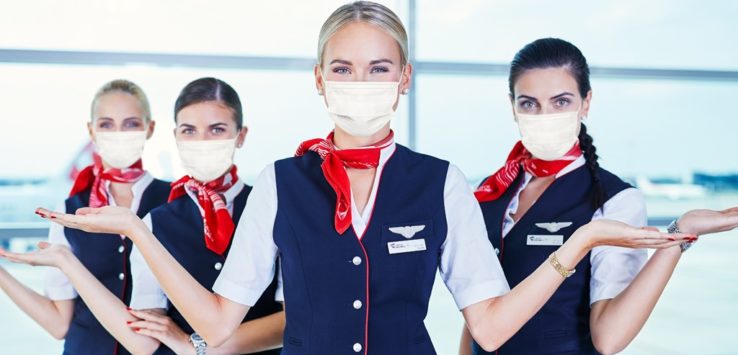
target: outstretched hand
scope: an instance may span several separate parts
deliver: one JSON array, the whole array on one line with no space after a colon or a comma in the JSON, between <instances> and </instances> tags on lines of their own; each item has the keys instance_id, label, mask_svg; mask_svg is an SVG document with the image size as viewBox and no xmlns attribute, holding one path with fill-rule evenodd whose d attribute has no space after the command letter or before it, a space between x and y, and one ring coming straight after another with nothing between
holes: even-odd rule
<instances>
[{"instance_id":1,"label":"outstretched hand","mask_svg":"<svg viewBox=\"0 0 738 355\"><path fill-rule=\"evenodd\" d=\"M738 227L738 207L734 207L725 210L719 211L704 209L700 209L692 210L682 215L678 220L677 225L680 230L686 233L690 233L700 235L729 231Z\"/></svg>"},{"instance_id":2,"label":"outstretched hand","mask_svg":"<svg viewBox=\"0 0 738 355\"><path fill-rule=\"evenodd\" d=\"M591 245L596 246L606 245L633 248L646 248L659 249L668 248L682 243L686 241L695 241L697 236L688 234L680 233L671 234L660 232L657 228L651 227L644 227L638 228L618 221L603 219L597 219L579 228L575 233L584 235L591 241Z\"/></svg>"},{"instance_id":3,"label":"outstretched hand","mask_svg":"<svg viewBox=\"0 0 738 355\"><path fill-rule=\"evenodd\" d=\"M106 206L99 208L91 208L87 207L78 209L75 214L71 214L55 212L42 208L36 209L36 214L55 223L71 228L93 233L103 233L118 234L128 236L137 227L143 224L140 218L133 213L130 209L123 207Z\"/></svg>"},{"instance_id":4,"label":"outstretched hand","mask_svg":"<svg viewBox=\"0 0 738 355\"><path fill-rule=\"evenodd\" d=\"M72 255L71 251L67 246L55 244L51 244L47 242L38 242L38 250L26 253L18 253L10 252L0 248L0 257L4 258L15 263L26 264L34 266L45 266L60 267L66 257Z\"/></svg>"}]
</instances>

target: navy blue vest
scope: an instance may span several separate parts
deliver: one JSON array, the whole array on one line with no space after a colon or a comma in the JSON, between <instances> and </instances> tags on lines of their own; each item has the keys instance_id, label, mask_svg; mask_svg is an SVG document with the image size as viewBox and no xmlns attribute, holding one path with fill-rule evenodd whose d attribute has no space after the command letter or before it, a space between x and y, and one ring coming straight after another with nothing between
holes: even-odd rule
<instances>
[{"instance_id":1,"label":"navy blue vest","mask_svg":"<svg viewBox=\"0 0 738 355\"><path fill-rule=\"evenodd\" d=\"M514 287L537 269L559 246L526 246L527 235L564 235L564 242L581 226L590 222L595 211L591 204L589 192L592 186L590 171L582 166L554 181L514 226L506 236L502 239L502 224L505 212L522 181L524 174L520 174L514 183L498 200L481 203L489 238L496 249L510 287ZM497 354L597 354L592 342L589 325L590 311L590 286L591 272L589 252L576 267L576 273L566 279L541 310L498 350ZM621 191L632 187L604 169L600 169L599 174L607 200ZM570 226L553 233L535 225L548 222L573 222ZM489 354L474 342L473 347L474 354Z\"/></svg>"},{"instance_id":2,"label":"navy blue vest","mask_svg":"<svg viewBox=\"0 0 738 355\"><path fill-rule=\"evenodd\" d=\"M207 248L204 238L202 217L197 204L186 194L171 202L151 211L151 217L153 233L168 251L202 286L212 291L213 286L226 259L230 246L223 255L217 254ZM243 322L262 317L281 311L283 306L274 300L277 280L276 275L271 284L262 295L256 304L249 311ZM235 198L233 204L233 220L238 222L244 209L251 187L245 185L243 189ZM179 311L169 302L168 316L186 333L190 334L194 331ZM162 344L154 354L175 354L172 350ZM257 353L263 355L276 355L280 353L279 349Z\"/></svg>"},{"instance_id":3,"label":"navy blue vest","mask_svg":"<svg viewBox=\"0 0 738 355\"><path fill-rule=\"evenodd\" d=\"M132 245L130 238L121 239L119 235L107 234L89 233L76 229L64 228L64 232L73 252L82 263L109 291L118 296L125 304L129 304L131 292L129 257ZM65 338L64 349L64 354L76 355L81 354L129 354L126 350L108 333L94 316L82 299L79 297L75 299L73 318ZM170 183L154 179L143 193L137 213L138 217L143 217L152 209L167 202L170 189ZM66 212L73 213L78 209L89 205L90 189L70 197L65 202Z\"/></svg>"},{"instance_id":4,"label":"navy blue vest","mask_svg":"<svg viewBox=\"0 0 738 355\"><path fill-rule=\"evenodd\" d=\"M287 317L283 354L375 354L379 355L436 354L424 323L441 251L447 232L443 195L448 163L432 157L413 152L399 144L381 172L372 218L360 241L352 227L340 236L334 226L335 194L322 173L321 160L317 154L310 153L298 158L289 158L275 163L278 207L273 236L281 257ZM389 231L392 226L426 225L411 239L424 239L427 250L389 255L387 243L407 240L402 236Z\"/></svg>"}]
</instances>

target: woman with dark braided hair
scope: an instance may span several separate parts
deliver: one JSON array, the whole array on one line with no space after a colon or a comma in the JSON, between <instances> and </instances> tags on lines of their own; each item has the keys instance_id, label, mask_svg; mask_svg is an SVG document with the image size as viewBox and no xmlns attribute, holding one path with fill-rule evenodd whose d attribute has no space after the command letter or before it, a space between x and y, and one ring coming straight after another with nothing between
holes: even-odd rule
<instances>
[{"instance_id":1,"label":"woman with dark braided hair","mask_svg":"<svg viewBox=\"0 0 738 355\"><path fill-rule=\"evenodd\" d=\"M557 38L543 38L530 43L518 52L511 64L509 79L510 98L521 138L511 152L505 165L481 184L474 194L481 206L489 237L511 288L523 283L546 260L568 272L561 273L566 281L528 322L498 350L496 354L584 354L615 353L623 350L639 332L653 309L683 252L695 241L696 237L674 246L657 250L648 261L646 249L631 249L597 243L576 265L559 265L554 253L580 227L598 219L608 219L648 229L644 196L639 191L599 166L597 151L583 121L589 111L592 95L587 62L580 50L570 43ZM731 229L738 226L738 207L724 211L697 210L688 212L671 225L668 232L680 231L697 236ZM489 354L473 341L465 326L459 354Z\"/></svg>"}]
</instances>

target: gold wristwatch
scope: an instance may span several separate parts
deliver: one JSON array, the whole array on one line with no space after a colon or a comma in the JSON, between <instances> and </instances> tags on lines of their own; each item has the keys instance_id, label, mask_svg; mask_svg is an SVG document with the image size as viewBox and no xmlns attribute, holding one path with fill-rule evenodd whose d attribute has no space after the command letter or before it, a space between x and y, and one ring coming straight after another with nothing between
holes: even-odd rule
<instances>
[{"instance_id":1,"label":"gold wristwatch","mask_svg":"<svg viewBox=\"0 0 738 355\"><path fill-rule=\"evenodd\" d=\"M567 269L563 266L561 264L556 256L554 251L554 253L550 254L549 258L548 259L549 262L557 272L565 278L567 278L574 274L576 271L576 269L570 269L572 270Z\"/></svg>"}]
</instances>

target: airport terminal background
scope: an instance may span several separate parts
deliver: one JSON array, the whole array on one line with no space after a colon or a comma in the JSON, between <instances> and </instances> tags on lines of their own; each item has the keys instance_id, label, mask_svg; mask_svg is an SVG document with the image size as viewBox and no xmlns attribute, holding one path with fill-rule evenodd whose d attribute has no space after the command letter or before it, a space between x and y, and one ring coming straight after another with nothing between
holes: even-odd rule
<instances>
[{"instance_id":1,"label":"airport terminal background","mask_svg":"<svg viewBox=\"0 0 738 355\"><path fill-rule=\"evenodd\" d=\"M415 66L414 83L392 124L400 143L458 164L473 185L500 166L518 136L507 95L507 67L515 52L525 44L539 37L561 37L580 47L592 67L593 103L587 123L605 168L627 178L646 193L651 224L662 227L678 214L693 208L721 209L738 204L738 20L738 1L623 0L547 2L528 0L398 0L381 2L396 10L408 27L411 41L411 61ZM65 1L4 2L0 14L0 152L0 244L13 250L28 250L45 237L47 225L32 213L36 206L55 207L68 192L70 172L90 163L86 123L93 94L102 83L117 78L131 79L148 93L157 127L145 150L144 165L157 176L173 180L181 174L172 133L174 98L186 83L201 76L215 76L228 82L238 91L245 106L245 121L250 130L244 148L235 155L241 176L251 183L262 168L273 160L291 155L301 140L326 135L332 125L312 80L319 27L332 10L345 1L102 1ZM704 237L685 255L647 325L624 354L738 354L738 232ZM0 294L0 331L4 354L60 354L61 342L56 341ZM442 282L437 282L426 322L439 354L454 354L463 321ZM15 275L40 291L43 281L43 270L1 263Z\"/></svg>"}]
</instances>

